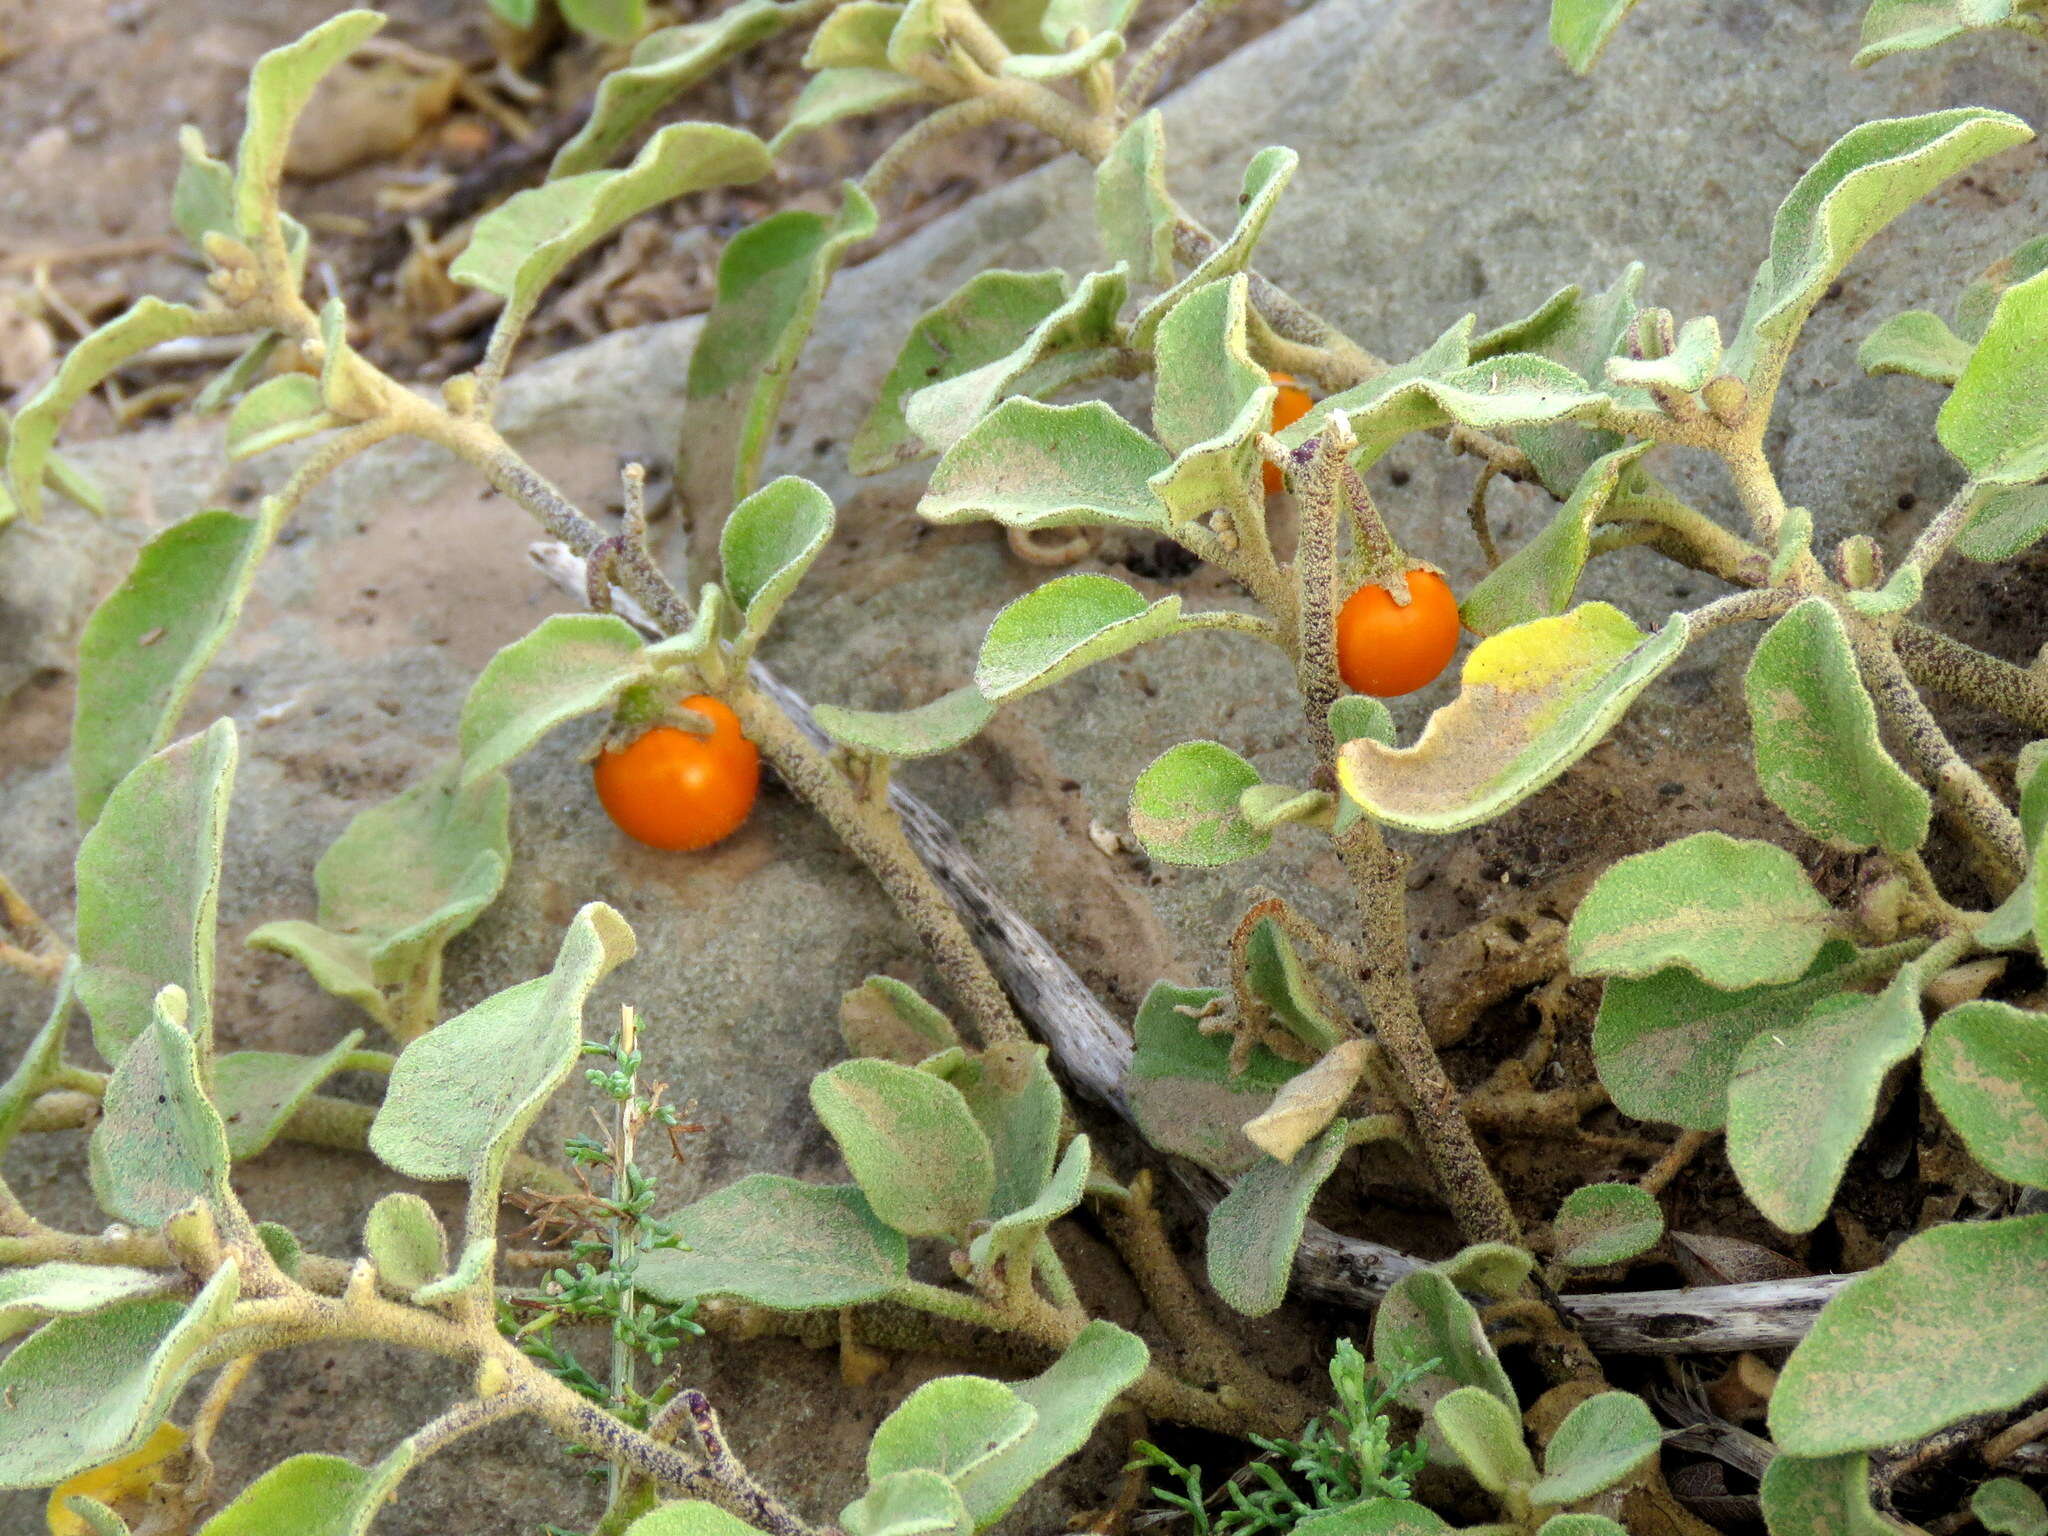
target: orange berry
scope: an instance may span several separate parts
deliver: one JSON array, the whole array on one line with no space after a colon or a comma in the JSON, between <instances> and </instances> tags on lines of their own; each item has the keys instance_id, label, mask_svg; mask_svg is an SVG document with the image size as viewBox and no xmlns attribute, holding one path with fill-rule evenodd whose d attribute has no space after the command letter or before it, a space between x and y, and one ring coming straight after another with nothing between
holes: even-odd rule
<instances>
[{"instance_id":1,"label":"orange berry","mask_svg":"<svg viewBox=\"0 0 2048 1536\"><path fill-rule=\"evenodd\" d=\"M707 738L670 726L653 726L623 749L603 751L593 767L596 792L609 817L622 832L646 845L668 850L694 850L710 847L742 826L756 800L759 778L759 751L742 733L737 717L725 703L707 694L683 699L682 707L711 719L715 731Z\"/></svg>"},{"instance_id":2,"label":"orange berry","mask_svg":"<svg viewBox=\"0 0 2048 1536\"><path fill-rule=\"evenodd\" d=\"M1271 430L1276 433L1298 421L1311 409L1312 400L1290 375L1272 370L1269 376L1278 389L1273 408ZM1263 487L1268 496L1276 494L1284 488L1284 479L1280 470L1269 462L1262 465Z\"/></svg>"},{"instance_id":3,"label":"orange berry","mask_svg":"<svg viewBox=\"0 0 2048 1536\"><path fill-rule=\"evenodd\" d=\"M1359 693L1384 698L1406 695L1425 686L1439 676L1457 651L1460 628L1457 600L1442 577L1430 570L1418 569L1406 573L1411 600L1406 607L1397 605L1390 590L1375 583L1362 586L1349 597L1336 618L1336 641L1339 672L1346 685Z\"/></svg>"}]
</instances>

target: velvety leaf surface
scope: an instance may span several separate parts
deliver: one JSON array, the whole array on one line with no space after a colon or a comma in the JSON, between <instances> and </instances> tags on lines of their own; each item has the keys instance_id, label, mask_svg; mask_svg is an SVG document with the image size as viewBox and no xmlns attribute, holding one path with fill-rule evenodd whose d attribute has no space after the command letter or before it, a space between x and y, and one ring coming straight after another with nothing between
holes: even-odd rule
<instances>
[{"instance_id":1,"label":"velvety leaf surface","mask_svg":"<svg viewBox=\"0 0 2048 1536\"><path fill-rule=\"evenodd\" d=\"M352 1031L320 1056L306 1056L274 1051L241 1051L218 1056L212 1066L211 1095L224 1125L230 1156L237 1161L257 1155L271 1143L306 1099L337 1070L362 1038L360 1031Z\"/></svg>"},{"instance_id":2,"label":"velvety leaf surface","mask_svg":"<svg viewBox=\"0 0 2048 1536\"><path fill-rule=\"evenodd\" d=\"M1566 610L1587 559L1592 529L1612 500L1630 468L1651 445L1641 442L1600 457L1581 477L1570 497L1543 530L1477 584L1459 607L1464 624L1480 635L1493 635L1518 624L1558 614Z\"/></svg>"},{"instance_id":3,"label":"velvety leaf surface","mask_svg":"<svg viewBox=\"0 0 2048 1536\"><path fill-rule=\"evenodd\" d=\"M609 707L648 670L643 641L628 623L612 614L554 614L494 655L468 692L459 729L465 782L473 783L512 764L559 723Z\"/></svg>"},{"instance_id":4,"label":"velvety leaf surface","mask_svg":"<svg viewBox=\"0 0 2048 1536\"><path fill-rule=\"evenodd\" d=\"M878 1217L897 1231L911 1237L959 1237L988 1211L994 1194L995 1168L989 1141L957 1087L929 1074L891 1062L868 1059L840 1063L812 1080L810 1100Z\"/></svg>"},{"instance_id":5,"label":"velvety leaf surface","mask_svg":"<svg viewBox=\"0 0 2048 1536\"><path fill-rule=\"evenodd\" d=\"M1177 631L1181 626L1181 600L1177 593L1149 603L1134 588L1105 574L1083 573L1054 579L1012 601L996 614L985 637L975 673L975 686L989 699L1000 702L1043 689L1086 667Z\"/></svg>"},{"instance_id":6,"label":"velvety leaf surface","mask_svg":"<svg viewBox=\"0 0 2048 1536\"><path fill-rule=\"evenodd\" d=\"M1776 845L1708 831L1618 861L1607 868L1575 909L1568 936L1568 958L1578 975L1641 978L1680 965L1716 988L1727 990L1795 981L1804 974L1839 924L1829 903L1814 889L1798 859Z\"/></svg>"},{"instance_id":7,"label":"velvety leaf surface","mask_svg":"<svg viewBox=\"0 0 2048 1536\"><path fill-rule=\"evenodd\" d=\"M164 530L143 547L131 572L94 612L79 640L78 696L72 726L72 773L81 827L91 826L116 786L136 765L168 743L197 681L237 621L258 564L269 543L268 522L217 510L201 512Z\"/></svg>"},{"instance_id":8,"label":"velvety leaf surface","mask_svg":"<svg viewBox=\"0 0 2048 1536\"><path fill-rule=\"evenodd\" d=\"M1253 1049L1242 1073L1230 1071L1231 1037L1224 1033L1204 1033L1197 1015L1213 1008L1227 995L1217 989L1183 988L1162 980L1149 989L1134 1023L1135 1050L1124 1087L1135 1118L1148 1143L1161 1152L1188 1157L1226 1179L1252 1166L1260 1155L1243 1136L1241 1126L1268 1105L1276 1091L1302 1068L1259 1045Z\"/></svg>"},{"instance_id":9,"label":"velvety leaf surface","mask_svg":"<svg viewBox=\"0 0 2048 1536\"><path fill-rule=\"evenodd\" d=\"M153 1026L129 1045L109 1078L89 1144L91 1181L96 1202L110 1215L140 1227L155 1228L197 1200L221 1209L228 1205L229 1144L219 1115L207 1096L194 1039L186 1029L184 998L175 988L166 988L156 1001Z\"/></svg>"},{"instance_id":10,"label":"velvety leaf surface","mask_svg":"<svg viewBox=\"0 0 2048 1536\"><path fill-rule=\"evenodd\" d=\"M1173 224L1176 212L1164 179L1165 139L1162 115L1155 109L1142 114L1125 129L1095 172L1095 201L1098 229L1111 260L1125 262L1140 281L1160 286L1173 282Z\"/></svg>"},{"instance_id":11,"label":"velvety leaf surface","mask_svg":"<svg viewBox=\"0 0 2048 1536\"><path fill-rule=\"evenodd\" d=\"M1346 1148L1347 1123L1335 1123L1287 1163L1266 1155L1243 1174L1210 1214L1207 1247L1207 1276L1218 1295L1235 1310L1249 1316L1263 1316L1277 1309L1283 1300L1313 1196L1334 1171Z\"/></svg>"},{"instance_id":12,"label":"velvety leaf surface","mask_svg":"<svg viewBox=\"0 0 2048 1536\"><path fill-rule=\"evenodd\" d=\"M1552 0L1549 28L1550 39L1574 73L1584 75L1590 72L1611 36L1635 4L1637 0Z\"/></svg>"},{"instance_id":13,"label":"velvety leaf surface","mask_svg":"<svg viewBox=\"0 0 2048 1536\"><path fill-rule=\"evenodd\" d=\"M1869 375L1905 374L1952 386L1967 365L1972 349L1938 316L1926 311L1907 311L1887 319L1865 340L1859 351L1859 362Z\"/></svg>"},{"instance_id":14,"label":"velvety leaf surface","mask_svg":"<svg viewBox=\"0 0 2048 1536\"><path fill-rule=\"evenodd\" d=\"M123 1266L56 1261L0 1271L0 1341L57 1316L89 1314L112 1306L155 1296L175 1286L175 1280L167 1274Z\"/></svg>"},{"instance_id":15,"label":"velvety leaf surface","mask_svg":"<svg viewBox=\"0 0 2048 1536\"><path fill-rule=\"evenodd\" d=\"M1835 941L1824 946L1806 975L1794 983L1726 992L1707 985L1685 970L1671 969L1641 980L1614 979L1606 983L1594 1032L1593 1049L1601 1081L1624 1114L1698 1130L1717 1130L1725 1124L1727 1084L1743 1048L1759 1034L1789 1030L1819 1001L1867 975L1851 945Z\"/></svg>"},{"instance_id":16,"label":"velvety leaf surface","mask_svg":"<svg viewBox=\"0 0 2048 1536\"><path fill-rule=\"evenodd\" d=\"M424 1199L410 1192L394 1191L376 1201L364 1223L364 1249L382 1278L403 1291L415 1291L446 1272L448 1260L447 1237L438 1218Z\"/></svg>"},{"instance_id":17,"label":"velvety leaf surface","mask_svg":"<svg viewBox=\"0 0 2048 1536\"><path fill-rule=\"evenodd\" d=\"M1213 867L1261 854L1271 845L1272 834L1252 826L1239 811L1242 794L1261 783L1257 769L1229 749L1217 742L1197 741L1171 747L1144 770L1133 785L1130 809L1130 828L1151 856L1171 864Z\"/></svg>"},{"instance_id":18,"label":"velvety leaf surface","mask_svg":"<svg viewBox=\"0 0 2048 1536\"><path fill-rule=\"evenodd\" d=\"M2048 1385L2048 1289L2038 1282L2048 1270L2048 1215L1943 1225L1908 1239L1884 1264L1851 1280L1828 1302L1782 1372L1769 1409L1771 1437L1791 1455L1819 1457L1910 1441L1964 1417L2014 1407Z\"/></svg>"},{"instance_id":19,"label":"velvety leaf surface","mask_svg":"<svg viewBox=\"0 0 2048 1536\"><path fill-rule=\"evenodd\" d=\"M998 269L978 273L939 305L925 312L912 327L871 411L849 449L849 464L856 474L871 474L932 451L905 420L904 408L911 395L938 382L965 374L1012 354L1068 297L1068 282L1058 269L1029 273ZM853 0L833 13L835 19L881 0Z\"/></svg>"},{"instance_id":20,"label":"velvety leaf surface","mask_svg":"<svg viewBox=\"0 0 2048 1536\"><path fill-rule=\"evenodd\" d=\"M851 709L825 704L814 706L813 715L819 727L837 743L881 756L899 759L929 756L952 751L974 737L993 719L997 708L971 683L924 704L900 711Z\"/></svg>"},{"instance_id":21,"label":"velvety leaf surface","mask_svg":"<svg viewBox=\"0 0 2048 1536\"><path fill-rule=\"evenodd\" d=\"M14 1349L0 1365L0 1487L29 1488L49 1486L138 1447L168 1410L191 1373L191 1361L217 1333L239 1290L239 1272L232 1258L223 1264L197 1298L137 1299L83 1315L56 1318Z\"/></svg>"},{"instance_id":22,"label":"velvety leaf surface","mask_svg":"<svg viewBox=\"0 0 2048 1536\"><path fill-rule=\"evenodd\" d=\"M2048 1017L1996 1001L1978 1000L1947 1010L1930 1029L1923 1054L1922 1070L1926 1086L1975 1159L1997 1177L2039 1188L2048 1188Z\"/></svg>"},{"instance_id":23,"label":"velvety leaf surface","mask_svg":"<svg viewBox=\"0 0 2048 1536\"><path fill-rule=\"evenodd\" d=\"M1590 1397L1574 1408L1557 1428L1544 1452L1544 1475L1531 1491L1532 1500L1540 1504L1560 1505L1578 1502L1614 1485L1632 1474L1657 1454L1662 1442L1662 1430L1646 1402L1631 1392L1609 1391Z\"/></svg>"},{"instance_id":24,"label":"velvety leaf surface","mask_svg":"<svg viewBox=\"0 0 2048 1536\"><path fill-rule=\"evenodd\" d=\"M687 1206L672 1218L684 1246L655 1250L642 1257L635 1282L652 1297L677 1305L708 1296L733 1296L758 1305L786 1309L852 1306L884 1296L906 1277L907 1247L903 1235L880 1221L859 1190L849 1187L817 1187L777 1175L757 1174Z\"/></svg>"},{"instance_id":25,"label":"velvety leaf surface","mask_svg":"<svg viewBox=\"0 0 2048 1536\"><path fill-rule=\"evenodd\" d=\"M2006 290L1999 300L1983 337L1971 354L1938 418L1941 443L1983 484L2022 485L2048 475L2048 271Z\"/></svg>"},{"instance_id":26,"label":"velvety leaf surface","mask_svg":"<svg viewBox=\"0 0 2048 1536\"><path fill-rule=\"evenodd\" d=\"M1633 1183L1595 1183L1573 1190L1563 1202L1553 1231L1554 1255L1559 1262L1577 1267L1597 1267L1623 1262L1654 1247L1664 1234L1664 1218L1655 1197Z\"/></svg>"},{"instance_id":27,"label":"velvety leaf surface","mask_svg":"<svg viewBox=\"0 0 2048 1536\"><path fill-rule=\"evenodd\" d=\"M92 1016L95 1046L110 1064L148 1027L159 990L172 984L184 990L192 1033L205 1051L211 1040L213 962L221 851L238 750L233 721L222 718L207 730L149 756L114 789L97 822L81 842L77 861L78 996Z\"/></svg>"},{"instance_id":28,"label":"velvety leaf surface","mask_svg":"<svg viewBox=\"0 0 2048 1536\"><path fill-rule=\"evenodd\" d=\"M1927 835L1932 804L1928 793L1891 758L1879 737L1875 708L1861 680L1842 619L1824 599L1806 600L1776 623L1758 646L1745 679L1760 781L1774 802L1806 832L1838 846L1904 851L1918 847Z\"/></svg>"},{"instance_id":29,"label":"velvety leaf surface","mask_svg":"<svg viewBox=\"0 0 2048 1536\"><path fill-rule=\"evenodd\" d=\"M783 476L746 498L726 520L719 544L725 590L743 615L748 634L758 636L766 632L782 604L831 538L835 520L833 503L818 487L796 476Z\"/></svg>"},{"instance_id":30,"label":"velvety leaf surface","mask_svg":"<svg viewBox=\"0 0 2048 1536\"><path fill-rule=\"evenodd\" d=\"M1521 1419L1517 1410L1482 1388L1465 1385L1448 1393L1432 1407L1436 1428L1464 1468L1489 1492L1501 1495L1512 1488L1529 1486L1537 1480L1536 1469L1524 1440Z\"/></svg>"},{"instance_id":31,"label":"velvety leaf surface","mask_svg":"<svg viewBox=\"0 0 2048 1536\"><path fill-rule=\"evenodd\" d=\"M1590 602L1560 616L1521 625L1481 642L1466 658L1459 697L1433 714L1420 739L1408 748L1392 748L1367 738L1349 742L1340 750L1338 770L1344 791L1375 818L1396 826L1435 834L1459 830L1496 816L1547 785L1600 740L1638 694L1678 657L1690 635L1684 615L1675 616L1658 633L1646 637L1618 609Z\"/></svg>"}]
</instances>

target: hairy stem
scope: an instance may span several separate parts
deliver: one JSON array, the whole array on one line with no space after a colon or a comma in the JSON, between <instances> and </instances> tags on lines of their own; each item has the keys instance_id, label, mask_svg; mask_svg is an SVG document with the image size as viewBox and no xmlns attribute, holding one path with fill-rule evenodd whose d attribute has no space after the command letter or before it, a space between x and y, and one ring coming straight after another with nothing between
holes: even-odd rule
<instances>
[{"instance_id":1,"label":"hairy stem","mask_svg":"<svg viewBox=\"0 0 2048 1536\"><path fill-rule=\"evenodd\" d=\"M1996 712L2040 735L2048 735L2048 679L2027 669L1988 654L1933 629L1910 621L1899 624L1892 637L1896 655L1913 681Z\"/></svg>"},{"instance_id":2,"label":"hairy stem","mask_svg":"<svg viewBox=\"0 0 2048 1536\"><path fill-rule=\"evenodd\" d=\"M1137 113L1154 94L1164 73L1204 36L1215 19L1235 6L1239 0L1195 0L1147 46L1132 64L1116 94L1115 107L1119 121L1126 121Z\"/></svg>"},{"instance_id":3,"label":"hairy stem","mask_svg":"<svg viewBox=\"0 0 2048 1536\"><path fill-rule=\"evenodd\" d=\"M1429 1041L1410 976L1404 857L1388 846L1376 823L1364 817L1332 841L1350 879L1364 931L1362 962L1357 973L1376 1034L1392 1064L1427 1161L1467 1241L1520 1241L1519 1227L1501 1187L1488 1168L1459 1105L1458 1094ZM1300 618L1297 636L1297 676L1309 739L1315 749L1319 783L1336 784L1336 745L1328 719L1329 708L1340 692L1334 633L1335 538L1352 436L1340 420L1324 433L1317 455L1303 475L1302 522L1296 564Z\"/></svg>"},{"instance_id":4,"label":"hairy stem","mask_svg":"<svg viewBox=\"0 0 2048 1536\"><path fill-rule=\"evenodd\" d=\"M1851 628L1852 646L1880 709L1899 731L1912 755L2009 889L2028 868L2028 852L2018 821L1981 776L1961 756L1917 692L1907 672L1884 637L1862 622Z\"/></svg>"}]
</instances>

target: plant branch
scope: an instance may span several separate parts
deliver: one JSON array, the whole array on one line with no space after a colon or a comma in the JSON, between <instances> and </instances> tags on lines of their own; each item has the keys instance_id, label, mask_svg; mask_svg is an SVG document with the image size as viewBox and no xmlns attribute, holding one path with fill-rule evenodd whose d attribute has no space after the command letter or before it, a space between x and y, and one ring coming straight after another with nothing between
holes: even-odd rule
<instances>
[{"instance_id":1,"label":"plant branch","mask_svg":"<svg viewBox=\"0 0 2048 1536\"><path fill-rule=\"evenodd\" d=\"M2030 670L1985 653L1940 632L1909 620L1897 626L1891 639L1896 653L1914 683L1932 688L2003 715L2039 735L2048 735L2048 681Z\"/></svg>"},{"instance_id":2,"label":"plant branch","mask_svg":"<svg viewBox=\"0 0 2048 1536\"><path fill-rule=\"evenodd\" d=\"M2018 821L1977 771L1962 758L1920 696L1886 638L1862 622L1851 627L1852 646L1879 706L1899 731L1917 762L2008 884L2017 882L2029 865L2028 851Z\"/></svg>"},{"instance_id":3,"label":"plant branch","mask_svg":"<svg viewBox=\"0 0 2048 1536\"><path fill-rule=\"evenodd\" d=\"M1115 96L1115 110L1119 123L1126 122L1137 113L1154 94L1163 75L1204 36L1215 19L1234 7L1240 0L1196 0L1159 33L1131 65Z\"/></svg>"}]
</instances>

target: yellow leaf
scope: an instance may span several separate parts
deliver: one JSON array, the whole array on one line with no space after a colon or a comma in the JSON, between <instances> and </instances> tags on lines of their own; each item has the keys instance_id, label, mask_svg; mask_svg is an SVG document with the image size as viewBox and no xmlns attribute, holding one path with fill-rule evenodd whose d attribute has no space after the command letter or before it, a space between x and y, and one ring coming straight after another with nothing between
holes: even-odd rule
<instances>
[{"instance_id":1,"label":"yellow leaf","mask_svg":"<svg viewBox=\"0 0 2048 1536\"><path fill-rule=\"evenodd\" d=\"M160 1424L138 1449L103 1465L76 1475L52 1490L46 1513L50 1536L92 1536L91 1527L65 1503L72 1495L85 1495L119 1511L121 1505L137 1503L162 1480L165 1464L184 1450L188 1437L180 1427L167 1421Z\"/></svg>"}]
</instances>

